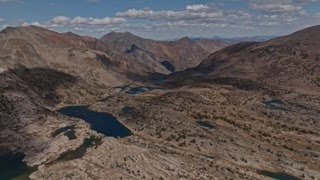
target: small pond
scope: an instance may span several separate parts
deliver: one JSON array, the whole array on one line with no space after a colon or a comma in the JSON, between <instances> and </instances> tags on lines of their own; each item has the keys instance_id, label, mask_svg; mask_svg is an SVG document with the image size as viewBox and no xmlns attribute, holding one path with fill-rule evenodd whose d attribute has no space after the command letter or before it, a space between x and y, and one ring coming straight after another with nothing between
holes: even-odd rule
<instances>
[{"instance_id":1,"label":"small pond","mask_svg":"<svg viewBox=\"0 0 320 180\"><path fill-rule=\"evenodd\" d=\"M205 127L210 129L214 129L217 128L213 125L207 122L203 121L197 121L197 123L196 121L197 125Z\"/></svg>"},{"instance_id":2,"label":"small pond","mask_svg":"<svg viewBox=\"0 0 320 180\"><path fill-rule=\"evenodd\" d=\"M37 168L28 167L25 162L21 161L24 159L25 155L21 153L9 153L1 155L0 156L0 178L1 180L12 179L28 179L28 176Z\"/></svg>"},{"instance_id":3,"label":"small pond","mask_svg":"<svg viewBox=\"0 0 320 180\"><path fill-rule=\"evenodd\" d=\"M99 133L101 133L109 137L121 138L129 136L133 133L122 124L114 117L111 114L92 111L92 110L88 109L88 106L69 106L71 107L66 107L59 110L59 112L70 117L79 118L89 123L90 124L92 129Z\"/></svg>"},{"instance_id":4,"label":"small pond","mask_svg":"<svg viewBox=\"0 0 320 180\"><path fill-rule=\"evenodd\" d=\"M274 99L269 101L264 101L263 104L265 104L267 108L268 108L272 110L288 111L287 109L282 106L286 105L287 104L282 101L277 99Z\"/></svg>"},{"instance_id":5,"label":"small pond","mask_svg":"<svg viewBox=\"0 0 320 180\"><path fill-rule=\"evenodd\" d=\"M269 177L276 180L300 180L300 179L296 177L283 172L277 172L263 171L259 171L259 175L260 173L261 175Z\"/></svg>"}]
</instances>

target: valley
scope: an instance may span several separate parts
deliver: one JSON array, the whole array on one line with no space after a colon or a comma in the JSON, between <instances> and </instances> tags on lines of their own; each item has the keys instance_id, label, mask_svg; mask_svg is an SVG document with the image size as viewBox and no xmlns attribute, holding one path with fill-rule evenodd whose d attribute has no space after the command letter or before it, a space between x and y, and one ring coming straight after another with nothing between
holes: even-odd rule
<instances>
[{"instance_id":1,"label":"valley","mask_svg":"<svg viewBox=\"0 0 320 180\"><path fill-rule=\"evenodd\" d=\"M4 174L10 178L17 178L24 174L31 179L263 179L271 178L288 179L320 179L320 100L319 87L315 82L319 75L318 66L317 46L320 40L316 39L309 42L314 33L320 32L319 26L291 35L260 43L242 43L229 46L206 57L203 46L209 49L213 49L211 45L196 46L204 60L197 56L197 62L192 63L173 58L167 61L177 69L171 71L161 64L163 55L156 57L153 51L139 44L154 43L162 47L168 45L170 50L179 51L188 44L196 43L186 38L173 42L156 42L152 40L143 40L128 33L119 35L128 36L137 42L125 41L128 45L119 44L123 49L115 48L120 39L118 33L111 45L99 40L68 33L59 33L33 26L9 28L0 33L0 40L3 45L0 49L1 68L0 81L0 160L7 159L14 164L21 163L11 169L20 173ZM185 56L193 55L195 53L186 51ZM152 75L160 77L150 80ZM307 71L310 67L314 67L312 72Z\"/></svg>"}]
</instances>

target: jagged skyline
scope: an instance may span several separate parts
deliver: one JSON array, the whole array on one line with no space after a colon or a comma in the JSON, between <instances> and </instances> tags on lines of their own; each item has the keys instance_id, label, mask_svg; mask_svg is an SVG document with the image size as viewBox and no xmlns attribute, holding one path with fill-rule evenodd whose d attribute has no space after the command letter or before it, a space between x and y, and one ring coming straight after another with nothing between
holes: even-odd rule
<instances>
[{"instance_id":1,"label":"jagged skyline","mask_svg":"<svg viewBox=\"0 0 320 180\"><path fill-rule=\"evenodd\" d=\"M129 31L143 37L157 39L172 39L184 36L197 37L210 37L214 36L229 37L237 37L263 35L281 35L290 33L308 26L315 25L320 23L320 16L319 12L320 4L318 0L281 0L277 1L273 0L269 1L237 0L224 1L220 0L192 0L182 1L176 0L170 1L142 0L126 1L104 0L59 1L46 0L42 1L34 0L29 1L23 0L0 0L0 28L2 29L8 26L35 25L62 32L67 31L71 31L79 34L99 37L104 34L111 31Z\"/></svg>"}]
</instances>

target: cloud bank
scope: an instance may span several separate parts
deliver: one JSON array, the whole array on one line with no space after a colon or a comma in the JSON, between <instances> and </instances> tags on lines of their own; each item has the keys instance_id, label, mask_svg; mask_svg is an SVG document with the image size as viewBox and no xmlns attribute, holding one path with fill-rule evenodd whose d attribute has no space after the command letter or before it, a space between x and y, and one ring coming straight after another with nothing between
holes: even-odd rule
<instances>
[{"instance_id":1,"label":"cloud bank","mask_svg":"<svg viewBox=\"0 0 320 180\"><path fill-rule=\"evenodd\" d=\"M246 4L247 8L230 7L225 5L229 2L227 1L217 4L190 4L179 10L155 10L147 7L138 9L134 8L115 13L113 17L106 17L100 18L76 16L77 17L57 16L43 22L22 22L21 25L35 25L53 29L59 29L72 30L78 33L86 33L98 36L111 31L131 31L140 34L144 33L150 36L155 36L158 34L168 34L168 38L176 36L183 32L184 35L195 36L214 34L230 36L237 34L276 34L284 33L288 29L297 29L302 28L320 23L320 14L308 11L306 7L311 4L320 2L318 0L232 0ZM0 3L18 2L16 0L0 0ZM87 0L91 3L99 3L99 0ZM5 20L0 18L0 23Z\"/></svg>"}]
</instances>

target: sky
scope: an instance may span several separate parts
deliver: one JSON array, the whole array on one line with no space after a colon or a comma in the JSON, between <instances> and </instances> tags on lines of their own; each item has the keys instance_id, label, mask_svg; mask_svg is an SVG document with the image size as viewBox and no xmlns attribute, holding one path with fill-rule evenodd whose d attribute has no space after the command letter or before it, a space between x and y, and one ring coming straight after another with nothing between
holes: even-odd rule
<instances>
[{"instance_id":1,"label":"sky","mask_svg":"<svg viewBox=\"0 0 320 180\"><path fill-rule=\"evenodd\" d=\"M230 38L231 37L270 36L288 34L307 27L320 24L320 0L54 0L0 0L0 30L10 26L22 26L35 25L61 32L71 31L78 34L92 36L98 38L112 31L122 32L129 31L137 35L148 38L157 39L173 39L186 36L193 37L212 37L217 36Z\"/></svg>"}]
</instances>

